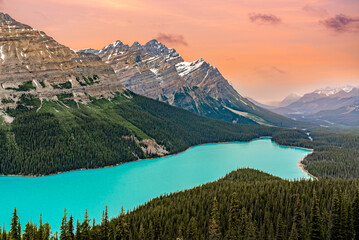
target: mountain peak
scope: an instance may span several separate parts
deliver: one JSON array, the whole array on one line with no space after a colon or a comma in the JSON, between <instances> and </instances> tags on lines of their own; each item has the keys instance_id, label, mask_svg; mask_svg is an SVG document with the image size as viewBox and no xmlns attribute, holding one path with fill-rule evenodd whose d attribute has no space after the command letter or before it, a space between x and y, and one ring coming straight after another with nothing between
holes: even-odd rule
<instances>
[{"instance_id":1,"label":"mountain peak","mask_svg":"<svg viewBox=\"0 0 359 240\"><path fill-rule=\"evenodd\" d=\"M137 42L135 42L131 45L130 50L135 51L140 51L144 48L143 47L140 43L136 41Z\"/></svg>"},{"instance_id":2,"label":"mountain peak","mask_svg":"<svg viewBox=\"0 0 359 240\"><path fill-rule=\"evenodd\" d=\"M154 55L160 55L167 54L169 53L169 49L163 44L162 43L155 39L153 39L145 44L144 47L149 54Z\"/></svg>"},{"instance_id":3,"label":"mountain peak","mask_svg":"<svg viewBox=\"0 0 359 240\"><path fill-rule=\"evenodd\" d=\"M330 96L335 95L341 92L349 93L350 92L354 89L356 88L356 87L348 85L347 86L339 87L330 87L330 86L323 88L318 89L313 92L314 93L321 95Z\"/></svg>"},{"instance_id":4,"label":"mountain peak","mask_svg":"<svg viewBox=\"0 0 359 240\"><path fill-rule=\"evenodd\" d=\"M23 24L19 22L18 22L9 15L5 13L0 12L0 27L8 26L8 28L9 30L11 25L12 26L11 29L33 29L30 26Z\"/></svg>"},{"instance_id":5,"label":"mountain peak","mask_svg":"<svg viewBox=\"0 0 359 240\"><path fill-rule=\"evenodd\" d=\"M14 19L10 17L11 16L5 13L1 12L0 13L0 21L16 21Z\"/></svg>"}]
</instances>

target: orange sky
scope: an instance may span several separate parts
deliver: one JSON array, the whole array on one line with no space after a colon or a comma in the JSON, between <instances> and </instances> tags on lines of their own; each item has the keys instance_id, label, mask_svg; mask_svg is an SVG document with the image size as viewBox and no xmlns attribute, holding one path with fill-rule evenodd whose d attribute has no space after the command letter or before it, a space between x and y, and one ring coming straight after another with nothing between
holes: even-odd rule
<instances>
[{"instance_id":1,"label":"orange sky","mask_svg":"<svg viewBox=\"0 0 359 240\"><path fill-rule=\"evenodd\" d=\"M142 44L159 36L167 36L165 44L176 49L186 61L192 61L202 57L220 70L223 74L243 96L249 96L259 101L266 102L280 99L293 92L302 93L326 86L359 85L359 0L191 0L10 0L0 0L0 10L9 14L17 20L44 31L61 43L76 49L92 47L97 49L117 40L130 44L137 40Z\"/></svg>"}]
</instances>

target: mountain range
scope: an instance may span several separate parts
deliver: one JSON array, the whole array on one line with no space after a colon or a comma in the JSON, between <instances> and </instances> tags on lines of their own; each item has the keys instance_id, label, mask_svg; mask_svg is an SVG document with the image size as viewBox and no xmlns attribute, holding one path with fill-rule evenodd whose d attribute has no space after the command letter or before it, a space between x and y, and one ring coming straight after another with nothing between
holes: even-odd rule
<instances>
[{"instance_id":1,"label":"mountain range","mask_svg":"<svg viewBox=\"0 0 359 240\"><path fill-rule=\"evenodd\" d=\"M319 89L309 93L305 94L297 100L292 102L286 106L276 108L270 107L271 111L284 115L291 118L297 119L302 121L306 121L325 126L339 126L343 125L348 126L359 126L359 87L347 86L346 87L336 88L326 87L328 88Z\"/></svg>"},{"instance_id":2,"label":"mountain range","mask_svg":"<svg viewBox=\"0 0 359 240\"><path fill-rule=\"evenodd\" d=\"M154 40L143 46L137 43L130 47L117 42L98 52L89 50L77 52L57 42L43 32L16 21L7 14L0 13L0 175L44 175L84 168L95 168L114 165L134 160L161 156L182 151L191 146L211 142L236 141L246 141L263 136L271 136L281 131L308 139L303 132L259 125L258 122L270 125L274 124L286 126L296 122L258 107L239 95L220 74L218 70L201 59L193 63L185 63L177 52ZM237 124L204 117L166 103L185 108L192 106L192 111L213 117L252 125ZM127 89L124 85L135 91L162 101L158 101L137 94ZM259 115L248 116L251 112L244 112L245 108ZM234 108L243 105L243 109Z\"/></svg>"},{"instance_id":3,"label":"mountain range","mask_svg":"<svg viewBox=\"0 0 359 240\"><path fill-rule=\"evenodd\" d=\"M130 46L119 41L114 42L100 50L92 49L84 49L77 51L80 53L91 54L95 54L101 58L104 62L112 66L121 83L128 89L138 94L167 103L174 106L180 107L203 116L229 121L229 122L259 124L288 127L299 125L300 124L256 105L248 99L241 96L222 75L218 69L203 59L201 58L193 62L185 62L178 52L175 49L169 48L155 39L143 45L137 42L134 43Z\"/></svg>"}]
</instances>

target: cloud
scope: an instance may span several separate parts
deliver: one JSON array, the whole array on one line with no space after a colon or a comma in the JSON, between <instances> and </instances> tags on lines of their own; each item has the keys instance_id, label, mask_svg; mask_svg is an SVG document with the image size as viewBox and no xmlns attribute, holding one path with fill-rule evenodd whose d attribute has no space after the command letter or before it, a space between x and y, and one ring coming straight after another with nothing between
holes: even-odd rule
<instances>
[{"instance_id":1,"label":"cloud","mask_svg":"<svg viewBox=\"0 0 359 240\"><path fill-rule=\"evenodd\" d=\"M333 30L337 32L359 32L359 17L351 17L343 14L339 14L334 17L323 20L319 22L329 29Z\"/></svg>"},{"instance_id":2,"label":"cloud","mask_svg":"<svg viewBox=\"0 0 359 240\"><path fill-rule=\"evenodd\" d=\"M170 44L179 45L188 46L188 44L185 40L183 36L183 35L170 34L160 33L159 33L157 37L157 40L161 42Z\"/></svg>"},{"instance_id":3,"label":"cloud","mask_svg":"<svg viewBox=\"0 0 359 240\"><path fill-rule=\"evenodd\" d=\"M302 10L311 15L316 16L323 17L328 15L328 13L326 9L312 6L308 5L305 5L302 9Z\"/></svg>"},{"instance_id":4,"label":"cloud","mask_svg":"<svg viewBox=\"0 0 359 240\"><path fill-rule=\"evenodd\" d=\"M274 25L279 24L283 21L280 18L272 14L266 14L254 13L250 13L249 16L250 21L256 23L261 24L265 24Z\"/></svg>"},{"instance_id":5,"label":"cloud","mask_svg":"<svg viewBox=\"0 0 359 240\"><path fill-rule=\"evenodd\" d=\"M282 74L286 74L287 72L277 67L272 67L272 70L275 72Z\"/></svg>"}]
</instances>

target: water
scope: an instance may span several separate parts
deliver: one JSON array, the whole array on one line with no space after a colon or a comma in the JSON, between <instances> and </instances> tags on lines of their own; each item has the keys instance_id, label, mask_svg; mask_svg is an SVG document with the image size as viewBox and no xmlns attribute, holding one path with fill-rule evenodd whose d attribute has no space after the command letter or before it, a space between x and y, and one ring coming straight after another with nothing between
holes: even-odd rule
<instances>
[{"instance_id":1,"label":"water","mask_svg":"<svg viewBox=\"0 0 359 240\"><path fill-rule=\"evenodd\" d=\"M108 205L110 217L117 216L122 206L126 209L131 209L159 195L186 189L215 180L238 168L248 167L258 169L286 179L310 178L307 174L297 167L297 162L311 151L303 149L279 146L268 139L258 139L248 143L230 143L208 144L194 147L187 151L177 155L142 161L132 162L115 167L82 171L75 171L52 176L31 178L32 177L0 177L0 224L5 223L8 230L12 211L16 207L23 226L28 221L38 222L40 213L42 213L43 221L51 223L54 232L59 229L65 206L76 218L82 220L86 208L91 218L96 218L96 222L100 222L103 208Z\"/></svg>"}]
</instances>

